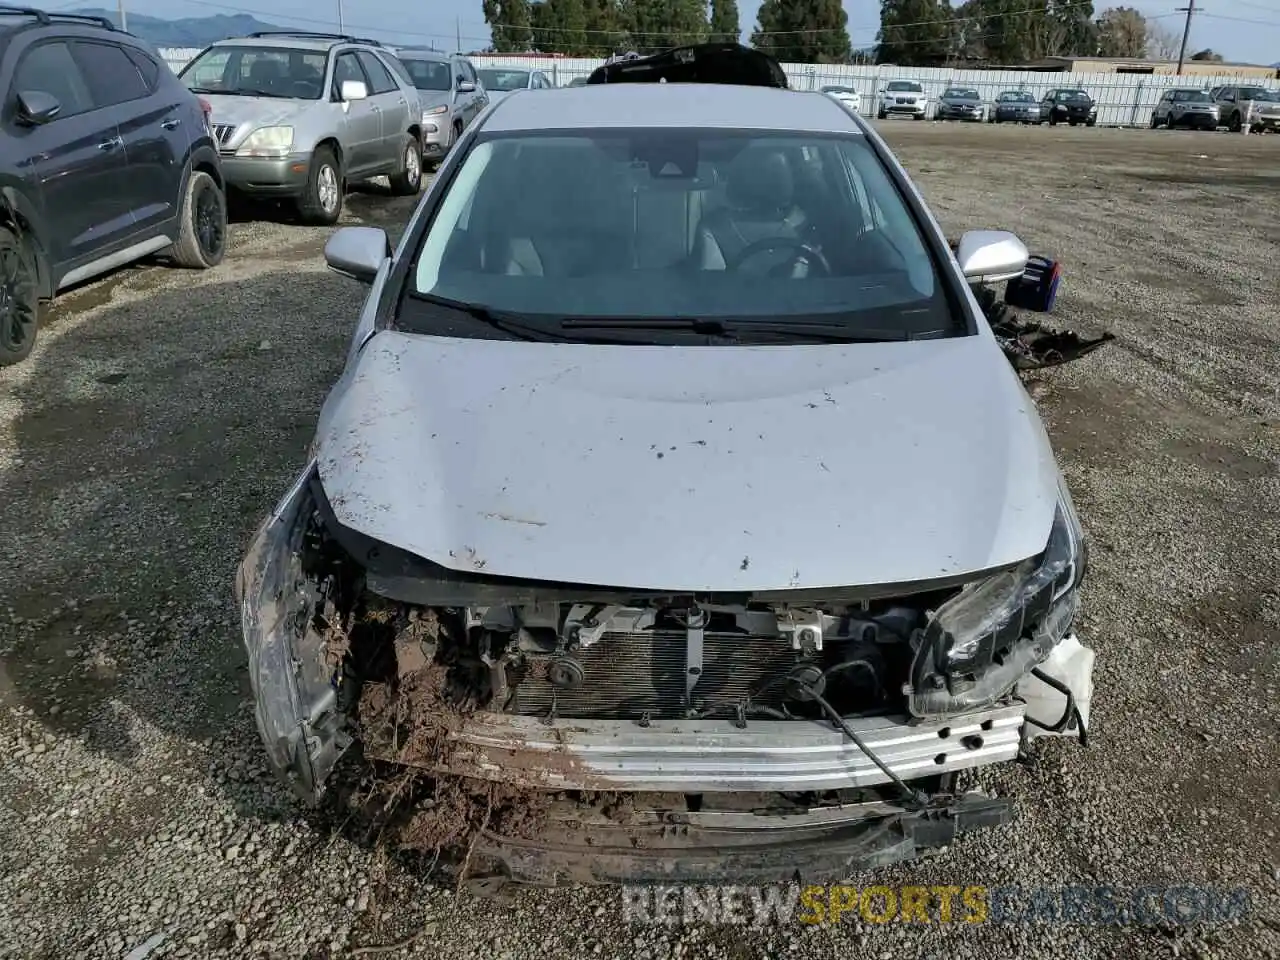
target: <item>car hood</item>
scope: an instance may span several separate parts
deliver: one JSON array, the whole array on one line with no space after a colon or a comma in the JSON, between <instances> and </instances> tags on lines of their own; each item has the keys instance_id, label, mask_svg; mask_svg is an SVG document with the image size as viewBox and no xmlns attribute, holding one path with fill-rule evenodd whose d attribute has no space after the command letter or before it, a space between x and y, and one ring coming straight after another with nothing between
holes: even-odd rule
<instances>
[{"instance_id":1,"label":"car hood","mask_svg":"<svg viewBox=\"0 0 1280 960\"><path fill-rule=\"evenodd\" d=\"M951 98L943 97L940 102L953 106L965 106L980 107L983 101L970 98Z\"/></svg>"},{"instance_id":2,"label":"car hood","mask_svg":"<svg viewBox=\"0 0 1280 960\"><path fill-rule=\"evenodd\" d=\"M517 91L498 91L486 89L486 94L489 104L495 104L500 102L512 93Z\"/></svg>"},{"instance_id":3,"label":"car hood","mask_svg":"<svg viewBox=\"0 0 1280 960\"><path fill-rule=\"evenodd\" d=\"M1044 549L1057 501L1059 474L1033 403L990 335L887 344L688 347L546 343L428 337L385 330L375 335L350 365L324 405L313 451L323 487L339 523L446 567L497 576L674 591L750 591L916 582L973 573L1027 558Z\"/></svg>"},{"instance_id":4,"label":"car hood","mask_svg":"<svg viewBox=\"0 0 1280 960\"><path fill-rule=\"evenodd\" d=\"M214 95L202 95L211 106L211 122L219 124L227 124L237 127L247 123L257 127L286 123L295 120L304 109L322 101L300 101L261 97Z\"/></svg>"}]
</instances>

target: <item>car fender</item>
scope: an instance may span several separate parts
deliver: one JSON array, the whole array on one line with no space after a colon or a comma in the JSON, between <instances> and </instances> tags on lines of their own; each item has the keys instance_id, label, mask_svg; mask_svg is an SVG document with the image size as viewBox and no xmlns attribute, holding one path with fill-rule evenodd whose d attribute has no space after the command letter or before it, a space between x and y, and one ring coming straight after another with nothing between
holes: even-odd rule
<instances>
[{"instance_id":1,"label":"car fender","mask_svg":"<svg viewBox=\"0 0 1280 960\"><path fill-rule=\"evenodd\" d=\"M52 298L55 286L52 274L52 265L49 260L44 239L49 236L48 225L37 202L26 193L26 184L19 180L0 181L0 214L12 224L20 236L30 240L36 259L39 295L43 299Z\"/></svg>"}]
</instances>

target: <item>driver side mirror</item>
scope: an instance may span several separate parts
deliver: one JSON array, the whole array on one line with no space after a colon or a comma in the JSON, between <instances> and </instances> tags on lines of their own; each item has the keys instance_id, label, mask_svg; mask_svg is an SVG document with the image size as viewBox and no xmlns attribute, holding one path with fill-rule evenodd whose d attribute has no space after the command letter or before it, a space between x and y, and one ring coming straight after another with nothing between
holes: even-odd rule
<instances>
[{"instance_id":1,"label":"driver side mirror","mask_svg":"<svg viewBox=\"0 0 1280 960\"><path fill-rule=\"evenodd\" d=\"M1017 236L1007 231L977 230L963 233L956 251L956 259L965 278L971 283L991 284L1014 279L1023 274L1029 258L1029 250Z\"/></svg>"},{"instance_id":2,"label":"driver side mirror","mask_svg":"<svg viewBox=\"0 0 1280 960\"><path fill-rule=\"evenodd\" d=\"M32 126L42 125L56 118L60 112L60 104L56 98L50 94L43 91L21 91L17 94L18 120L25 125Z\"/></svg>"},{"instance_id":3,"label":"driver side mirror","mask_svg":"<svg viewBox=\"0 0 1280 960\"><path fill-rule=\"evenodd\" d=\"M348 80L342 82L340 90L341 99L345 102L350 102L363 100L368 98L368 89L364 81Z\"/></svg>"},{"instance_id":4,"label":"driver side mirror","mask_svg":"<svg viewBox=\"0 0 1280 960\"><path fill-rule=\"evenodd\" d=\"M388 235L380 228L361 226L339 228L327 241L324 250L325 263L336 272L361 282L372 283L383 263L392 253Z\"/></svg>"},{"instance_id":5,"label":"driver side mirror","mask_svg":"<svg viewBox=\"0 0 1280 960\"><path fill-rule=\"evenodd\" d=\"M476 91L476 85L474 82L467 80L460 80L456 89L461 93L471 93Z\"/></svg>"}]
</instances>

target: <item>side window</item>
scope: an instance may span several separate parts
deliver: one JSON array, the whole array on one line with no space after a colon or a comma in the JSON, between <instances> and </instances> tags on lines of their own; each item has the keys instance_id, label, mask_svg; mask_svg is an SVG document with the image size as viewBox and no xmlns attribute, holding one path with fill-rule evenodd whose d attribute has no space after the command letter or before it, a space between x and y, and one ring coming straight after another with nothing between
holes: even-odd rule
<instances>
[{"instance_id":1,"label":"side window","mask_svg":"<svg viewBox=\"0 0 1280 960\"><path fill-rule=\"evenodd\" d=\"M154 91L159 83L161 66L149 55L133 48L125 47L124 52L141 74L148 91Z\"/></svg>"},{"instance_id":2,"label":"side window","mask_svg":"<svg viewBox=\"0 0 1280 960\"><path fill-rule=\"evenodd\" d=\"M393 77L377 56L370 52L361 51L356 54L369 79L371 95L377 95L396 91L398 88Z\"/></svg>"},{"instance_id":3,"label":"side window","mask_svg":"<svg viewBox=\"0 0 1280 960\"><path fill-rule=\"evenodd\" d=\"M72 54L84 75L91 91L96 106L103 107L127 102L145 97L150 91L137 67L120 46L99 42L76 41L72 46Z\"/></svg>"},{"instance_id":4,"label":"side window","mask_svg":"<svg viewBox=\"0 0 1280 960\"><path fill-rule=\"evenodd\" d=\"M12 84L14 93L27 91L48 93L57 100L61 108L58 118L79 114L93 108L88 85L65 42L50 42L37 45L27 51L16 68Z\"/></svg>"},{"instance_id":5,"label":"side window","mask_svg":"<svg viewBox=\"0 0 1280 960\"><path fill-rule=\"evenodd\" d=\"M478 77L472 65L467 61L461 61L462 73L463 79L464 79L472 83L477 83Z\"/></svg>"},{"instance_id":6,"label":"side window","mask_svg":"<svg viewBox=\"0 0 1280 960\"><path fill-rule=\"evenodd\" d=\"M340 100L342 84L348 81L356 81L367 84L369 82L355 54L350 51L339 55L335 64L332 92L334 99Z\"/></svg>"}]
</instances>

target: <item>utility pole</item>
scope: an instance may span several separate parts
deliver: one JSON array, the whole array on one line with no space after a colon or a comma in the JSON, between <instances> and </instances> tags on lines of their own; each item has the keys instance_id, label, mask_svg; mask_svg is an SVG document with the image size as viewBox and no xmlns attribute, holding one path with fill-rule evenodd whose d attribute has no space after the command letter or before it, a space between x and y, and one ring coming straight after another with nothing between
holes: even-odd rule
<instances>
[{"instance_id":1,"label":"utility pole","mask_svg":"<svg viewBox=\"0 0 1280 960\"><path fill-rule=\"evenodd\" d=\"M1186 51L1192 19L1194 13L1196 9L1194 5L1194 0L1188 0L1188 7L1184 8L1177 8L1178 12L1186 11L1186 16L1179 54L1177 69L1177 75L1182 76Z\"/></svg>"},{"instance_id":2,"label":"utility pole","mask_svg":"<svg viewBox=\"0 0 1280 960\"><path fill-rule=\"evenodd\" d=\"M342 0L337 0L337 11L338 33L343 34L345 33L344 26L343 7Z\"/></svg>"},{"instance_id":3,"label":"utility pole","mask_svg":"<svg viewBox=\"0 0 1280 960\"><path fill-rule=\"evenodd\" d=\"M456 41L455 52L459 54L462 52L461 49L460 18L455 18L455 25Z\"/></svg>"},{"instance_id":4,"label":"utility pole","mask_svg":"<svg viewBox=\"0 0 1280 960\"><path fill-rule=\"evenodd\" d=\"M124 0L118 0L118 15L120 23L120 29L127 32L127 21Z\"/></svg>"}]
</instances>

